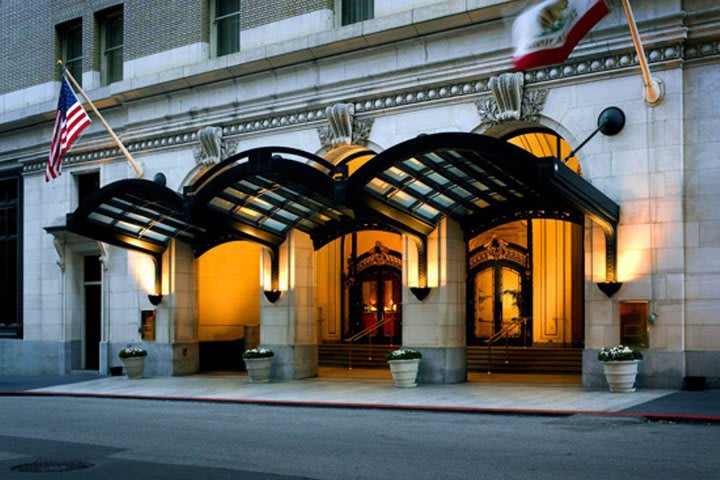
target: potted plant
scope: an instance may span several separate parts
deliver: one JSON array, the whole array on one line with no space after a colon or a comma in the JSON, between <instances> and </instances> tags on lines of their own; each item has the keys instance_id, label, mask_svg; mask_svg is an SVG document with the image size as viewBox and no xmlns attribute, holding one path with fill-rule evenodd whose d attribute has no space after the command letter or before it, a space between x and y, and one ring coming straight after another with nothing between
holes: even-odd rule
<instances>
[{"instance_id":1,"label":"potted plant","mask_svg":"<svg viewBox=\"0 0 720 480\"><path fill-rule=\"evenodd\" d=\"M274 355L274 351L264 348L247 349L243 354L243 359L246 365L251 384L252 383L265 383L269 382L270 369Z\"/></svg>"},{"instance_id":2,"label":"potted plant","mask_svg":"<svg viewBox=\"0 0 720 480\"><path fill-rule=\"evenodd\" d=\"M605 376L611 392L626 393L636 391L634 386L638 370L639 361L643 358L642 353L638 350L627 346L619 345L614 347L604 348L598 353L598 358L602 363Z\"/></svg>"},{"instance_id":3,"label":"potted plant","mask_svg":"<svg viewBox=\"0 0 720 480\"><path fill-rule=\"evenodd\" d=\"M396 387L408 388L417 386L416 380L418 373L420 360L423 356L419 351L408 349L399 349L387 353L386 360L389 364L394 382Z\"/></svg>"},{"instance_id":4,"label":"potted plant","mask_svg":"<svg viewBox=\"0 0 720 480\"><path fill-rule=\"evenodd\" d=\"M124 366L129 379L138 379L143 378L145 361L147 355L147 351L141 348L128 346L119 351L118 355Z\"/></svg>"}]
</instances>

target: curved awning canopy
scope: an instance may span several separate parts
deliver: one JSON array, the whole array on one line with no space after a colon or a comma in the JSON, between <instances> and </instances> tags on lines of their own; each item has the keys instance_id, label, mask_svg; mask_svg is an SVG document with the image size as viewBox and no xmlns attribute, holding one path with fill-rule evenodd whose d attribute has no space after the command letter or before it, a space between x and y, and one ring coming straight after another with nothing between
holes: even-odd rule
<instances>
[{"instance_id":1,"label":"curved awning canopy","mask_svg":"<svg viewBox=\"0 0 720 480\"><path fill-rule=\"evenodd\" d=\"M460 223L468 239L498 224L525 218L555 218L580 223L587 214L605 229L608 240L609 277L614 275L615 233L619 217L618 205L555 158L540 158L504 141L481 135L462 133L442 133L421 136L401 143L377 155L364 150L335 165L313 154L292 148L276 147L255 148L235 155L209 169L180 195L159 184L145 180L123 180L104 187L81 205L68 219L68 228L73 232L113 244L157 255L165 249L172 237L191 243L197 255L226 240L250 240L275 250L293 228L310 234L317 248L346 233L363 229L379 229L410 234L422 250L426 237L446 215Z\"/></svg>"},{"instance_id":2,"label":"curved awning canopy","mask_svg":"<svg viewBox=\"0 0 720 480\"><path fill-rule=\"evenodd\" d=\"M190 206L190 219L195 222L205 222L209 228L230 230L268 246L277 246L283 241L289 230L295 228L306 233L310 233L334 223L338 224L354 220L354 211L335 201L334 182L331 173L334 166L321 158L303 151L287 148L274 147L255 149L235 155L211 169L184 191Z\"/></svg>"},{"instance_id":3,"label":"curved awning canopy","mask_svg":"<svg viewBox=\"0 0 720 480\"><path fill-rule=\"evenodd\" d=\"M585 180L556 159L536 157L524 150L503 141L486 136L462 133L443 133L417 137L390 148L366 163L347 179L346 196L351 201L372 207L378 203L431 228L444 216L458 220L469 238L499 224L521 218L558 218L577 222L582 221L582 214L588 214L606 228L614 228L619 218L619 206Z\"/></svg>"},{"instance_id":4,"label":"curved awning canopy","mask_svg":"<svg viewBox=\"0 0 720 480\"><path fill-rule=\"evenodd\" d=\"M164 251L172 238L178 238L191 243L204 232L202 228L192 224L185 219L183 197L157 182L140 179L129 179L115 182L102 188L90 196L72 213L67 216L67 229L71 232L121 247L146 253L157 257Z\"/></svg>"}]
</instances>

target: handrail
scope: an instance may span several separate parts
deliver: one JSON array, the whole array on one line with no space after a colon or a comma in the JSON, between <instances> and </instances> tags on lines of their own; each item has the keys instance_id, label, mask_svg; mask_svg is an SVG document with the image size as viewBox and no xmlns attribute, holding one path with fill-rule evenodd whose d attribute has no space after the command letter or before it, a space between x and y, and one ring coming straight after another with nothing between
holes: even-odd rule
<instances>
[{"instance_id":1,"label":"handrail","mask_svg":"<svg viewBox=\"0 0 720 480\"><path fill-rule=\"evenodd\" d=\"M520 317L518 318L514 318L509 322L500 330L485 341L488 343L494 343L498 340L504 337L508 336L509 331L518 326L523 325L527 322L528 317Z\"/></svg>"},{"instance_id":2,"label":"handrail","mask_svg":"<svg viewBox=\"0 0 720 480\"><path fill-rule=\"evenodd\" d=\"M394 318L388 317L375 324L365 328L365 329L360 332L349 338L344 340L346 342L353 342L369 334L372 330L376 330L379 327L383 326L391 321L395 320Z\"/></svg>"},{"instance_id":3,"label":"handrail","mask_svg":"<svg viewBox=\"0 0 720 480\"><path fill-rule=\"evenodd\" d=\"M369 350L368 356L368 360L372 360L372 336L370 334L374 331L392 321L397 319L391 316L390 317L384 318L379 322L375 324L368 327L349 338L344 340L344 341L349 343L348 356L348 362L349 366L348 369L352 371L352 358L353 342L354 342L364 337L369 336Z\"/></svg>"},{"instance_id":4,"label":"handrail","mask_svg":"<svg viewBox=\"0 0 720 480\"><path fill-rule=\"evenodd\" d=\"M526 329L527 323L530 317L517 317L519 318L514 318L501 329L486 340L488 347L488 354L487 358L488 366L488 374L491 374L492 362L492 344L505 337L505 364L509 363L508 357L509 355L509 332L513 329L517 327L521 329L521 334L523 338L523 348L527 348L527 333Z\"/></svg>"}]
</instances>

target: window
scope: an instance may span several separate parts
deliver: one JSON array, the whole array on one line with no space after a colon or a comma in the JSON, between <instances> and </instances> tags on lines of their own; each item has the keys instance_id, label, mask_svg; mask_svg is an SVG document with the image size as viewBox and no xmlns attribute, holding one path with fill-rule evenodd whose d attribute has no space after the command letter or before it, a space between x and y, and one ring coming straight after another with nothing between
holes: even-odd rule
<instances>
[{"instance_id":1,"label":"window","mask_svg":"<svg viewBox=\"0 0 720 480\"><path fill-rule=\"evenodd\" d=\"M112 11L103 14L100 20L101 66L102 82L104 86L122 80L123 76L123 60L124 40L123 9L113 9Z\"/></svg>"},{"instance_id":2,"label":"window","mask_svg":"<svg viewBox=\"0 0 720 480\"><path fill-rule=\"evenodd\" d=\"M356 23L371 19L374 17L374 0L340 0L340 12L341 24L342 26Z\"/></svg>"},{"instance_id":3,"label":"window","mask_svg":"<svg viewBox=\"0 0 720 480\"><path fill-rule=\"evenodd\" d=\"M82 26L81 19L64 24L58 28L60 41L61 53L61 57L69 73L76 79L79 84L82 84Z\"/></svg>"},{"instance_id":4,"label":"window","mask_svg":"<svg viewBox=\"0 0 720 480\"><path fill-rule=\"evenodd\" d=\"M20 236L21 226L21 181L19 175L0 177L0 306L0 337L22 337L21 328L22 324L21 317L22 312L21 303L21 270L22 266L21 255L21 240Z\"/></svg>"},{"instance_id":5,"label":"window","mask_svg":"<svg viewBox=\"0 0 720 480\"><path fill-rule=\"evenodd\" d=\"M650 306L649 301L619 301L620 315L620 324L621 328L620 341L622 345L627 345L632 347L649 348L649 340L648 321L650 314Z\"/></svg>"},{"instance_id":6,"label":"window","mask_svg":"<svg viewBox=\"0 0 720 480\"><path fill-rule=\"evenodd\" d=\"M213 24L213 39L214 51L216 56L221 56L233 53L239 52L240 48L240 0L213 0L212 6Z\"/></svg>"},{"instance_id":7,"label":"window","mask_svg":"<svg viewBox=\"0 0 720 480\"><path fill-rule=\"evenodd\" d=\"M82 204L88 197L99 189L99 172L95 171L90 173L81 174L77 176L78 205Z\"/></svg>"}]
</instances>

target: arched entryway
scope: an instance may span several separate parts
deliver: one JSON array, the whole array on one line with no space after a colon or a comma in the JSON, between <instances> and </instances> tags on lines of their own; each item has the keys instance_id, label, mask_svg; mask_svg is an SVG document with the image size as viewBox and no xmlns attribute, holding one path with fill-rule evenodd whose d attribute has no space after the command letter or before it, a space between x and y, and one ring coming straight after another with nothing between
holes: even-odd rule
<instances>
[{"instance_id":1,"label":"arched entryway","mask_svg":"<svg viewBox=\"0 0 720 480\"><path fill-rule=\"evenodd\" d=\"M467 344L470 371L487 372L581 374L581 350L584 340L583 226L585 217L572 204L559 202L552 208L529 208L516 212L513 220L484 229L476 228L468 240ZM582 173L578 159L572 155L572 148L561 136L546 128L524 128L504 136L503 140L519 147L540 158L557 158L580 178Z\"/></svg>"}]
</instances>

